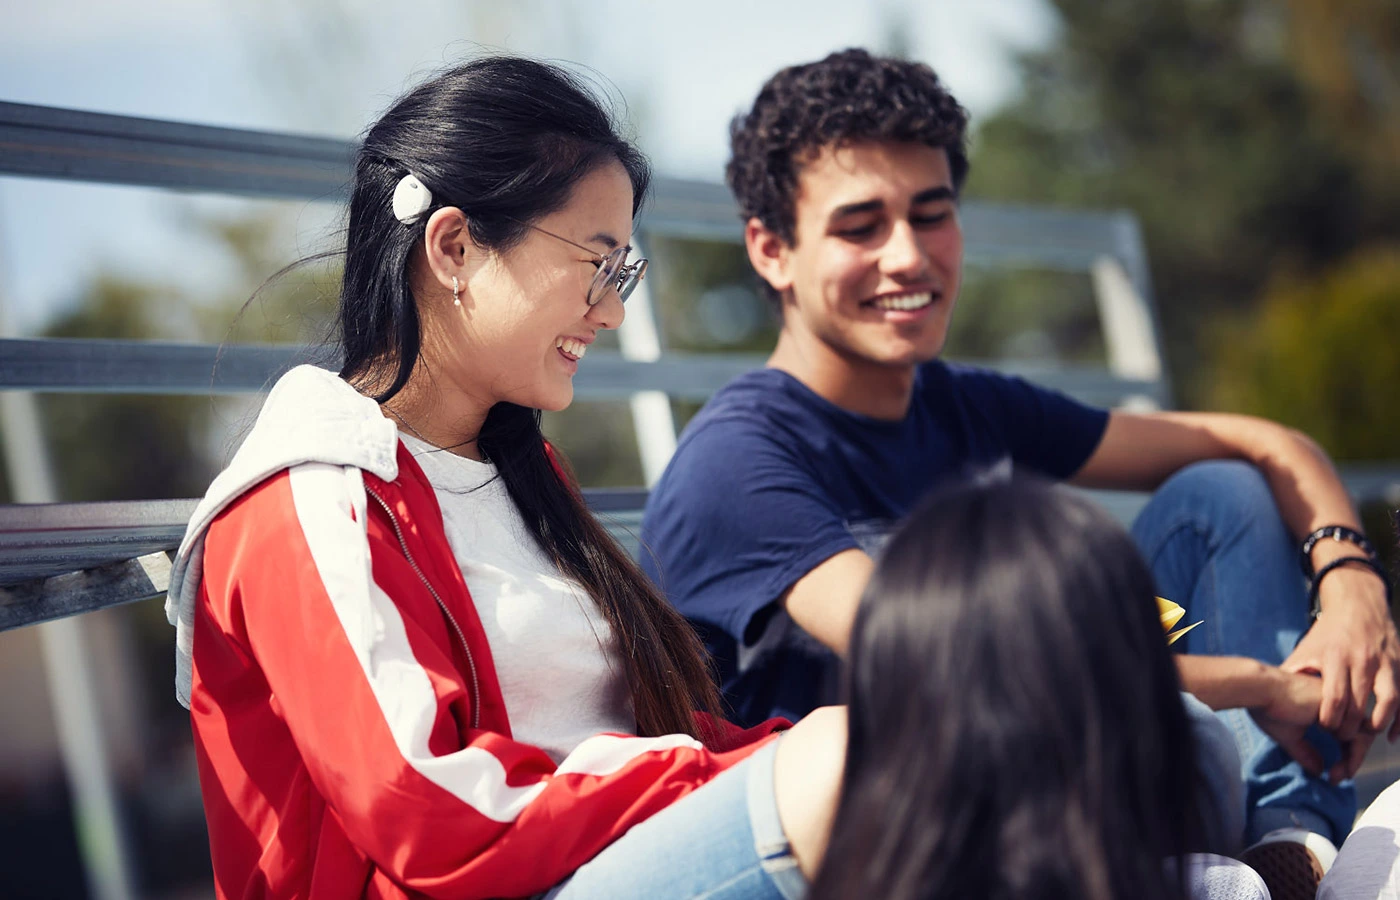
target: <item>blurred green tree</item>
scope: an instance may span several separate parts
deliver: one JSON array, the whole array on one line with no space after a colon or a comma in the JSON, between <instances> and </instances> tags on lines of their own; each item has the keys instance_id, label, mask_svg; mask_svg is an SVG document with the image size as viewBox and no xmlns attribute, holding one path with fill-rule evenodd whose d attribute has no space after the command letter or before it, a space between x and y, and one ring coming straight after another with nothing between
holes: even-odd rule
<instances>
[{"instance_id":1,"label":"blurred green tree","mask_svg":"<svg viewBox=\"0 0 1400 900\"><path fill-rule=\"evenodd\" d=\"M1211 387L1224 372L1210 324L1223 314L1242 315L1258 308L1264 289L1282 277L1314 279L1367 244L1400 238L1400 152L1400 7L1391 0L1149 0L1107 4L1093 0L1050 0L1062 19L1058 36L1048 48L1020 56L1023 91L1015 102L982 123L977 133L970 197L1133 209L1142 219L1171 372L1187 406L1219 396ZM1391 352L1374 334L1359 353Z\"/></svg>"},{"instance_id":2,"label":"blurred green tree","mask_svg":"<svg viewBox=\"0 0 1400 900\"><path fill-rule=\"evenodd\" d=\"M189 397L88 394L53 394L40 397L45 437L62 500L76 501L155 499L194 496L201 492L212 474L198 443L207 424L210 400ZM174 291L163 286L129 280L111 275L97 275L80 305L51 323L44 331L45 337L133 339L172 338L161 313L182 304Z\"/></svg>"},{"instance_id":3,"label":"blurred green tree","mask_svg":"<svg viewBox=\"0 0 1400 900\"><path fill-rule=\"evenodd\" d=\"M1222 326L1217 333L1219 373L1211 398L1217 406L1258 414L1305 429L1339 457L1350 459L1389 459L1400 455L1400 419L1395 410L1396 385L1400 385L1400 353L1393 344L1400 335L1400 249L1400 245L1363 250L1315 280L1281 279L1266 294L1257 315Z\"/></svg>"},{"instance_id":4,"label":"blurred green tree","mask_svg":"<svg viewBox=\"0 0 1400 900\"><path fill-rule=\"evenodd\" d=\"M219 280L219 289L208 296L192 297L159 282L98 273L77 303L43 329L46 337L225 342L315 342L329 338L338 266L308 265L271 280L266 277L286 263L286 247L293 245L283 210L272 209L219 218L191 217L191 227L197 229L232 266L233 277ZM244 417L250 402L245 398L102 394L52 394L41 398L46 440L62 499L76 501L176 498L200 496L219 465L228 426Z\"/></svg>"}]
</instances>

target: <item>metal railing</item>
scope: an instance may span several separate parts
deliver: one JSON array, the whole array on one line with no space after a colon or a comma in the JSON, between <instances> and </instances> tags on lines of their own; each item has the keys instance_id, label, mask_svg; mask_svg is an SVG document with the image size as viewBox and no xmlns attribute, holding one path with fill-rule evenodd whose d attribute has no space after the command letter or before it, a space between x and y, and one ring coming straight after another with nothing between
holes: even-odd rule
<instances>
[{"instance_id":1,"label":"metal railing","mask_svg":"<svg viewBox=\"0 0 1400 900\"><path fill-rule=\"evenodd\" d=\"M241 196L335 202L345 199L355 144L324 138L214 127L0 102L0 174ZM10 586L0 590L0 628L152 595L164 589L159 564L139 558L174 544L190 502L154 501L142 504L100 504L0 509L0 578ZM1132 396L1165 407L1172 399L1160 366L1144 252L1135 221L1130 215L967 204L961 209L969 261L995 266L1014 265L1087 272L1108 267L1119 275L1116 302L1136 324L1137 333L1108 335L1110 356L1132 360L1127 373L1109 367L1021 366L1019 373L1099 405L1115 405ZM0 338L0 391L177 394L219 394L264 391L288 367L307 360L334 366L334 350L322 347L183 344L157 341ZM580 398L632 398L639 438L653 442L641 449L654 475L675 445L668 407L638 402L648 395L702 401L730 379L763 363L759 356L668 354L644 295L630 307L620 354L594 353L574 381ZM638 223L639 241L660 237L740 243L743 232L728 192L718 184L658 178L653 200ZM157 532L164 547L140 542ZM45 576L66 579L45 586ZM69 572L91 570L80 579Z\"/></svg>"},{"instance_id":2,"label":"metal railing","mask_svg":"<svg viewBox=\"0 0 1400 900\"><path fill-rule=\"evenodd\" d=\"M0 102L0 174L255 197L337 202L344 199L355 144L324 138L239 130ZM968 202L961 209L968 261L991 266L1026 266L1094 274L1101 311L1122 307L1125 313L1104 315L1110 362L1108 369L1032 369L1031 376L1098 402L1116 402L1128 396L1146 396L1159 406L1171 405L1170 390L1162 371L1145 254L1136 221L1130 214L1052 210ZM214 370L212 349L151 343L144 353L138 342L73 341L49 351L33 345L0 343L0 389L189 392L254 390L279 371L276 355L288 350L238 346L224 347L221 367L236 373L226 377ZM759 363L756 359L703 357L632 360L624 359L599 360L575 379L581 397L610 397L635 392L640 386L677 396L704 397L730 375ZM741 243L742 229L727 191L715 183L657 178L652 200L637 223L641 242L656 237ZM648 336L665 352L659 334Z\"/></svg>"}]
</instances>

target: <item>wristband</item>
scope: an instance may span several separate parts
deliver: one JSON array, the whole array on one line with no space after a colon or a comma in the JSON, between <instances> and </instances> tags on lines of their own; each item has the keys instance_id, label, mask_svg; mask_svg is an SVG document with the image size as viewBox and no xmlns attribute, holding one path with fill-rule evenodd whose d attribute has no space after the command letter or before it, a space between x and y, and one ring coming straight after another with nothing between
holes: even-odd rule
<instances>
[{"instance_id":1,"label":"wristband","mask_svg":"<svg viewBox=\"0 0 1400 900\"><path fill-rule=\"evenodd\" d=\"M1314 568L1311 559L1311 553L1318 542L1326 537L1341 542L1349 542L1357 547L1373 561L1378 557L1374 547L1365 536L1356 530L1344 525L1329 525L1315 529L1302 543L1300 551L1300 565L1305 577L1314 579Z\"/></svg>"},{"instance_id":2,"label":"wristband","mask_svg":"<svg viewBox=\"0 0 1400 900\"><path fill-rule=\"evenodd\" d=\"M1367 557L1350 556L1338 558L1326 564L1313 576L1308 596L1311 620L1315 621L1320 614L1320 585L1324 577L1331 572L1348 564L1355 564L1370 569L1381 579L1385 592L1387 611L1390 606L1392 598L1392 587L1387 572L1376 560Z\"/></svg>"}]
</instances>

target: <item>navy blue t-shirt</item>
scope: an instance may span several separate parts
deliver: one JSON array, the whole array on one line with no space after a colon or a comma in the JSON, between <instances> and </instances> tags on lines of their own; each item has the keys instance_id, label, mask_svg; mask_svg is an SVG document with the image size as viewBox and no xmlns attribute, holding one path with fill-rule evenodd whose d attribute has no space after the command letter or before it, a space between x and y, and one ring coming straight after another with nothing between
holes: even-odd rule
<instances>
[{"instance_id":1,"label":"navy blue t-shirt","mask_svg":"<svg viewBox=\"0 0 1400 900\"><path fill-rule=\"evenodd\" d=\"M1016 377L934 361L919 367L908 416L894 423L842 410L781 370L763 369L744 374L717 392L684 431L674 458L649 496L642 528L642 565L680 611L699 629L718 666L724 692L736 722L748 726L775 715L795 719L838 698L839 659L794 624L776 601L797 580L834 554L857 546L874 556L891 530L941 479L1008 465L1060 480L1075 474L1098 446L1108 414Z\"/></svg>"}]
</instances>

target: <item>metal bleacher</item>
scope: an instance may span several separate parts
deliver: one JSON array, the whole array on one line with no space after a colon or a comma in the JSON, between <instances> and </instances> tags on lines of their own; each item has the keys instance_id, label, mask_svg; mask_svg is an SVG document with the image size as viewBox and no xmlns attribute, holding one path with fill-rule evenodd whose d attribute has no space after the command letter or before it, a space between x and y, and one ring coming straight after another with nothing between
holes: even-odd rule
<instances>
[{"instance_id":1,"label":"metal bleacher","mask_svg":"<svg viewBox=\"0 0 1400 900\"><path fill-rule=\"evenodd\" d=\"M339 203L344 198L354 144L333 139L222 128L0 102L0 175L73 180L217 194ZM1169 406L1172 394L1162 372L1143 246L1132 215L966 204L962 211L969 262L987 265L1024 265L1092 273L1109 352L1109 367L1021 368L1027 376L1103 406L1127 403ZM193 500L0 505L0 630L160 595L165 590L169 566L164 554L177 545ZM0 391L209 395L262 391L291 365L327 351L276 345L204 345L122 340L24 339L0 338ZM574 381L579 398L631 398L649 481L675 445L668 411L647 416L646 396L703 400L733 376L763 363L761 357L667 354L661 346L647 296L631 301L620 354L593 353ZM727 191L719 184L661 178L638 226L640 243L659 236L739 243L742 231ZM591 505L612 515L624 537L646 495L640 491L587 491Z\"/></svg>"}]
</instances>

